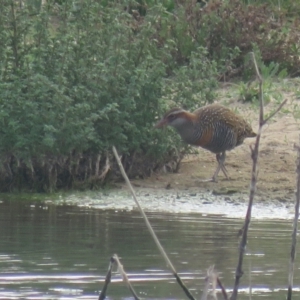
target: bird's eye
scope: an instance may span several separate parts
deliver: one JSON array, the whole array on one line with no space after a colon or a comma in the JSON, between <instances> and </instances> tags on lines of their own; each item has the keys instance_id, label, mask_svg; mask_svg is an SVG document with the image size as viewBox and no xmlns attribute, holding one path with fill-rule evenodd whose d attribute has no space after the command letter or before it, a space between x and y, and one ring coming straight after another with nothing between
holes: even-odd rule
<instances>
[{"instance_id":1,"label":"bird's eye","mask_svg":"<svg viewBox=\"0 0 300 300\"><path fill-rule=\"evenodd\" d=\"M175 115L173 114L172 114L168 116L168 119L171 121L175 119Z\"/></svg>"}]
</instances>

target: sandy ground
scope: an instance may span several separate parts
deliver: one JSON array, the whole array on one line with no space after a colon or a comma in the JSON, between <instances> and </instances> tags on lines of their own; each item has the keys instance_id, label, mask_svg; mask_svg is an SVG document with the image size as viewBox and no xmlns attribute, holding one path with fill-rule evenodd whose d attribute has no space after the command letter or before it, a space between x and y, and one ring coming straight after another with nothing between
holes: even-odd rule
<instances>
[{"instance_id":1,"label":"sandy ground","mask_svg":"<svg viewBox=\"0 0 300 300\"><path fill-rule=\"evenodd\" d=\"M256 198L262 201L267 200L276 200L281 202L294 201L296 186L296 167L297 153L293 145L299 144L300 124L300 119L297 118L299 108L295 91L297 86L293 92L286 91L282 92L283 99L288 99L288 102L283 109L264 126L260 144L259 160L258 167L259 171ZM147 179L133 181L133 185L137 187L159 189L188 190L192 192L197 192L210 193L214 195L226 195L230 197L234 195L241 194L245 195L249 193L250 182L252 163L249 146L255 144L255 138L245 140L244 144L227 153L226 163L225 164L229 173L230 179L225 179L224 175L220 172L217 182L201 182L201 180L211 177L216 167L215 155L205 150L200 149L198 154L185 157L178 173L158 173ZM220 93L221 100L216 102L224 103L245 117L252 125L253 129L257 132L258 126L258 105L243 104L237 101L234 97L228 101L228 98L221 96L229 93L225 87ZM278 107L280 101L272 101L265 106L266 115Z\"/></svg>"}]
</instances>

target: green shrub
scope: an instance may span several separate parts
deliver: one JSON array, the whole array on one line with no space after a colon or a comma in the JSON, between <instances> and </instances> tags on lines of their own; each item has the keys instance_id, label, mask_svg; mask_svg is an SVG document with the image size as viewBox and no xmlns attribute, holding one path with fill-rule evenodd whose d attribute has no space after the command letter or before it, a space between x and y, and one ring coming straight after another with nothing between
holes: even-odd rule
<instances>
[{"instance_id":1,"label":"green shrub","mask_svg":"<svg viewBox=\"0 0 300 300\"><path fill-rule=\"evenodd\" d=\"M102 184L109 174L113 177L118 176L118 169L111 154L111 148L114 144L121 155L126 169L131 176L145 176L168 161L180 160L185 149L178 137L154 129L153 125L157 118L163 114L167 108L173 105L182 105L190 108L201 105L213 99L213 90L216 85L216 65L208 60L206 50L201 47L186 53L186 60L183 65L175 61L173 55L180 47L176 39L171 36L165 44L159 46L157 38L157 23L159 18L164 18L164 22L170 22L170 16L162 5L155 6L148 10L145 17L137 18L123 9L124 5L105 5L92 0L80 2L65 1L60 5L48 3L33 15L31 7L15 7L15 1L8 1L0 14L0 34L2 41L0 48L1 66L0 97L0 119L2 123L0 139L0 152L1 168L0 191L26 188L39 191L50 191L58 188L73 187L81 182L84 187L93 187Z\"/></svg>"},{"instance_id":2,"label":"green shrub","mask_svg":"<svg viewBox=\"0 0 300 300\"><path fill-rule=\"evenodd\" d=\"M270 79L275 76L299 75L299 24L288 5L284 4L280 8L269 1L263 5L260 1L244 2L239 0L217 1L117 1L74 1L68 0L48 1L42 6L38 0L23 2L23 6L12 0L5 0L0 11L0 119L2 123L0 139L0 191L25 188L41 191L78 186L93 187L101 185L106 179L119 176L118 169L111 153L111 148L114 144L122 156L125 167L130 176L145 176L166 163L175 162L175 170L187 149L172 130L159 131L152 128L154 124L170 106L180 106L191 110L213 100L217 79L224 80L240 75L248 81L254 73L245 59L249 51L260 53L259 62L262 74ZM239 87L243 100L252 100L256 93L245 84ZM292 9L296 12L300 5L294 3Z\"/></svg>"}]
</instances>

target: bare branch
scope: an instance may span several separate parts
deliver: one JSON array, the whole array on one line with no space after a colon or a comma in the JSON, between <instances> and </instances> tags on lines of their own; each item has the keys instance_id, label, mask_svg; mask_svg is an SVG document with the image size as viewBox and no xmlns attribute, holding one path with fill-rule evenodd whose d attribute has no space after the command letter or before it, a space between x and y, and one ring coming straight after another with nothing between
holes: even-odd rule
<instances>
[{"instance_id":1,"label":"bare branch","mask_svg":"<svg viewBox=\"0 0 300 300\"><path fill-rule=\"evenodd\" d=\"M220 279L219 278L218 276L217 278L217 283L222 292L222 293L224 300L228 300L228 296L226 290L223 285Z\"/></svg>"},{"instance_id":2,"label":"bare branch","mask_svg":"<svg viewBox=\"0 0 300 300\"><path fill-rule=\"evenodd\" d=\"M105 280L105 283L103 289L102 289L100 294L98 298L98 300L104 300L106 297L106 293L108 286L108 285L111 281L111 277L112 269L114 262L114 261L113 257L111 257L108 270Z\"/></svg>"},{"instance_id":3,"label":"bare branch","mask_svg":"<svg viewBox=\"0 0 300 300\"><path fill-rule=\"evenodd\" d=\"M250 146L251 152L251 157L253 162L252 166L251 181L250 189L248 206L243 227L241 231L242 235L239 248L239 254L238 263L235 276L235 281L234 285L233 292L230 299L235 300L237 299L239 283L243 273L242 267L244 254L247 242L248 229L250 224L253 203L256 190L257 180L257 176L258 172L257 169L258 159L259 147L261 136L262 128L267 122L272 117L279 111L286 102L286 100L281 103L281 104L275 112L271 114L268 118L264 119L264 113L263 90L263 79L260 74L259 70L255 56L253 52L250 53L254 65L258 81L259 81L259 98L260 102L259 123L259 127L254 147Z\"/></svg>"},{"instance_id":4,"label":"bare branch","mask_svg":"<svg viewBox=\"0 0 300 300\"><path fill-rule=\"evenodd\" d=\"M161 254L165 260L167 265L168 265L172 272L178 283L184 291L188 298L192 300L195 300L191 293L190 292L184 284L178 274L175 268L168 257L164 249L160 243L150 223L139 202L136 196L135 192L125 171L123 167L122 163L115 147L113 145L112 149L123 177L126 183L130 190L134 200L142 216L151 235Z\"/></svg>"},{"instance_id":5,"label":"bare branch","mask_svg":"<svg viewBox=\"0 0 300 300\"><path fill-rule=\"evenodd\" d=\"M295 205L295 213L293 223L292 241L291 248L291 253L289 270L288 285L288 291L287 300L291 300L292 298L293 279L294 271L294 263L296 252L297 237L298 223L299 216L300 196L300 148L299 146L295 146L295 147L297 151L297 167L296 171L297 175L297 187ZM299 135L299 139L300 141L300 137Z\"/></svg>"},{"instance_id":6,"label":"bare branch","mask_svg":"<svg viewBox=\"0 0 300 300\"><path fill-rule=\"evenodd\" d=\"M217 300L216 290L217 282L217 278L218 278L217 274L214 269L214 266L210 266L207 271L207 275L205 279L205 284L201 298L201 300L207 300L208 298L209 295L210 297L210 299Z\"/></svg>"},{"instance_id":7,"label":"bare branch","mask_svg":"<svg viewBox=\"0 0 300 300\"><path fill-rule=\"evenodd\" d=\"M254 52L250 52L250 55L254 64L255 69L257 78L259 83L259 95L260 103L259 120L259 126L261 126L263 125L264 113L264 109L263 92L263 78L261 77L257 63Z\"/></svg>"},{"instance_id":8,"label":"bare branch","mask_svg":"<svg viewBox=\"0 0 300 300\"><path fill-rule=\"evenodd\" d=\"M98 153L95 164L95 171L94 175L97 176L99 175L99 168L101 159L101 155L102 154Z\"/></svg>"},{"instance_id":9,"label":"bare branch","mask_svg":"<svg viewBox=\"0 0 300 300\"><path fill-rule=\"evenodd\" d=\"M214 270L214 266L210 266L207 271L207 275L205 279L205 285L201 296L201 300L206 300L210 299L213 300L217 300L218 298L216 292L217 286L221 289L223 297L224 300L228 300L228 297L225 289L220 280L218 276L218 273Z\"/></svg>"},{"instance_id":10,"label":"bare branch","mask_svg":"<svg viewBox=\"0 0 300 300\"><path fill-rule=\"evenodd\" d=\"M264 124L268 122L272 117L280 111L283 106L287 103L287 99L285 99L274 112L269 115L265 120L264 118Z\"/></svg>"},{"instance_id":11,"label":"bare branch","mask_svg":"<svg viewBox=\"0 0 300 300\"><path fill-rule=\"evenodd\" d=\"M121 275L123 280L127 286L128 288L131 292L135 300L140 300L140 299L137 295L132 286L124 269L122 264L121 264L117 255L118 254L114 254L113 257L114 261L117 265L118 271Z\"/></svg>"},{"instance_id":12,"label":"bare branch","mask_svg":"<svg viewBox=\"0 0 300 300\"><path fill-rule=\"evenodd\" d=\"M106 153L106 160L104 168L102 172L99 176L99 179L102 181L104 181L105 178L110 169L111 169L109 157L108 153Z\"/></svg>"}]
</instances>

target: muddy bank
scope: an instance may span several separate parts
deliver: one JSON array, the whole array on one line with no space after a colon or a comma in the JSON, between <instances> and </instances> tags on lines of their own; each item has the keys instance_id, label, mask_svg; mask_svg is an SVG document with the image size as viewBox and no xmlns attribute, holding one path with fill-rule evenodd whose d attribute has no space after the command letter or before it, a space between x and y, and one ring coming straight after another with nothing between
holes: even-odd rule
<instances>
[{"instance_id":1,"label":"muddy bank","mask_svg":"<svg viewBox=\"0 0 300 300\"><path fill-rule=\"evenodd\" d=\"M231 217L244 218L249 197L249 191L252 163L249 146L254 145L255 139L246 139L244 144L227 153L226 164L230 180L226 180L221 172L218 178L218 182L200 182L204 179L211 178L216 166L215 155L200 148L198 154L185 156L178 173L169 173L159 172L146 179L136 179L131 181L134 187L143 207L147 211L163 211L173 213L191 213L216 214ZM299 125L300 107L295 92L298 91L298 80L278 85L278 91L284 99L288 99L287 105L264 127L260 142L258 183L253 210L253 218L293 218L296 184L296 164L297 154L293 146L299 143L300 123ZM118 182L115 190L93 192L65 197L59 200L59 204L73 204L101 209L130 210L137 209L127 188L123 182ZM252 126L255 132L258 128L258 105L240 104L235 96L236 89L232 92L225 88L220 91L219 103L224 104L241 114ZM278 108L279 102L274 100L268 103L265 107L266 115Z\"/></svg>"},{"instance_id":2,"label":"muddy bank","mask_svg":"<svg viewBox=\"0 0 300 300\"><path fill-rule=\"evenodd\" d=\"M247 210L248 198L246 194L236 194L228 196L216 195L210 192L203 192L187 190L168 190L148 188L136 188L136 195L141 205L146 212L163 212L175 214L180 213L194 213L206 215L207 214L219 215L231 218L244 218ZM55 202L55 204L62 205L74 205L104 210L113 210L117 211L124 210L128 211L137 210L137 207L130 193L126 187L103 192L97 192L86 194L76 194L65 197ZM276 200L265 202L255 202L252 215L254 219L289 219L293 218L294 212L294 207L293 203L286 203ZM52 199L45 203L52 204Z\"/></svg>"},{"instance_id":3,"label":"muddy bank","mask_svg":"<svg viewBox=\"0 0 300 300\"><path fill-rule=\"evenodd\" d=\"M297 116L297 111L300 112L298 101L295 100L291 94L286 93L283 97L289 100L284 109L271 119L269 123L263 127L262 137L261 135L258 169L259 171L256 198L257 201L262 202L266 201L271 202L275 201L284 202L293 202L295 198L296 180L296 166L297 154L294 148L295 144L299 144L300 125ZM137 187L159 189L166 189L176 191L188 190L191 193L210 193L216 195L227 196L231 198L234 194L241 195L243 199L248 196L250 183L252 163L250 155L250 146L255 144L255 138L245 140L244 144L227 153L225 164L231 180L226 180L220 171L217 183L213 182L200 182L204 179L211 178L217 164L214 154L200 148L198 154L186 156L181 165L179 172L175 174L160 172L145 180L134 180L133 184ZM258 126L258 107L240 103L236 101L226 105L237 111L248 121L252 124L253 130L257 132ZM268 104L265 108L265 115L275 110L278 106L278 102Z\"/></svg>"},{"instance_id":4,"label":"muddy bank","mask_svg":"<svg viewBox=\"0 0 300 300\"><path fill-rule=\"evenodd\" d=\"M169 173L159 172L146 179L131 180L142 206L147 211L161 211L173 213L190 213L215 214L235 218L244 218L249 197L249 191L252 163L249 146L254 144L255 139L247 139L244 144L227 153L226 166L231 180L226 180L221 173L218 182L201 182L201 180L211 177L216 167L215 156L210 152L200 149L198 154L186 156L178 173ZM297 154L293 146L299 142L300 126L298 120L294 118L293 110L296 105L290 100L285 111L278 114L264 128L261 138L258 169L259 169L257 189L252 216L259 219L266 218L284 219L293 218L296 184L296 164ZM73 204L101 209L130 210L137 209L133 200L125 184L121 182L116 184L117 189L106 191L101 191L80 195L69 196L59 201L60 204ZM257 132L257 118L258 110L236 102L231 106L239 111L252 125ZM266 113L272 111L276 105L267 105Z\"/></svg>"}]
</instances>

